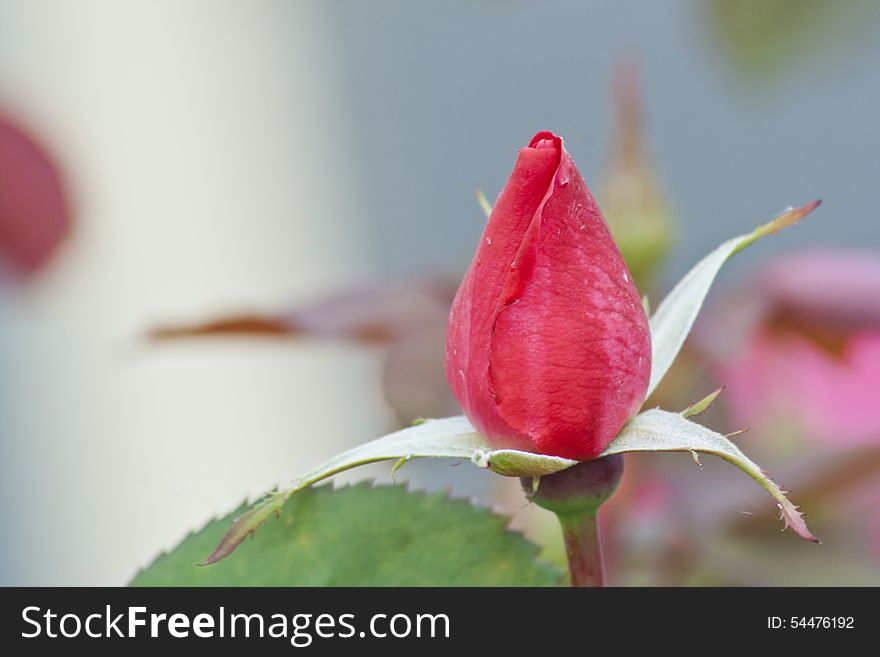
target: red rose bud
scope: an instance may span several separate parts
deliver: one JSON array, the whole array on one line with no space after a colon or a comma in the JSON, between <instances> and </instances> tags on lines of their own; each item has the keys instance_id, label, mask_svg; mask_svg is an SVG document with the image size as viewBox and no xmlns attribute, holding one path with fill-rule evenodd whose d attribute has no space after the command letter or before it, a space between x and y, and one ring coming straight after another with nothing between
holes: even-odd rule
<instances>
[{"instance_id":1,"label":"red rose bud","mask_svg":"<svg viewBox=\"0 0 880 657\"><path fill-rule=\"evenodd\" d=\"M496 447L512 448L581 460L597 457L641 406L646 393L651 367L650 335L647 319L631 275L592 196L559 137L542 131L521 151L513 173L496 202L471 265L452 304L447 338L446 369L450 386L470 421Z\"/></svg>"}]
</instances>

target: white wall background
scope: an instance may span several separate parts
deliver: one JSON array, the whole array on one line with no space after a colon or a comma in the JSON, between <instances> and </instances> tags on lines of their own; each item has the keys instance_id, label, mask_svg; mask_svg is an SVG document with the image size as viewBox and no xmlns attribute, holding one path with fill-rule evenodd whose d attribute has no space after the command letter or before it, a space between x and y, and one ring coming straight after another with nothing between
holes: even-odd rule
<instances>
[{"instance_id":1,"label":"white wall background","mask_svg":"<svg viewBox=\"0 0 880 657\"><path fill-rule=\"evenodd\" d=\"M171 546L193 525L295 475L303 467L387 426L374 384L376 364L369 354L330 346L302 348L240 343L217 343L156 348L144 344L139 333L159 321L199 318L198 311L266 307L310 297L356 276L365 267L353 215L359 203L357 184L347 166L345 127L332 54L325 50L320 21L308 3L114 0L10 2L0 1L0 106L27 123L56 153L77 199L76 232L51 269L26 289L0 288L0 484L3 526L0 578L2 584L122 584L162 546Z\"/></svg>"}]
</instances>

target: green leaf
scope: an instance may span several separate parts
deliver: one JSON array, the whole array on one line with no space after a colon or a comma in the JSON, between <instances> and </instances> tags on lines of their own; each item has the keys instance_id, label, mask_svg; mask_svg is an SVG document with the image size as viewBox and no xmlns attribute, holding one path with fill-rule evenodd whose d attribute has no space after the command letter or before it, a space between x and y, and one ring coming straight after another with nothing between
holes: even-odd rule
<instances>
[{"instance_id":1,"label":"green leaf","mask_svg":"<svg viewBox=\"0 0 880 657\"><path fill-rule=\"evenodd\" d=\"M630 452L670 452L675 451L688 452L694 455L698 452L719 456L743 470L768 492L776 501L786 528L791 527L799 536L814 542L819 542L808 529L802 514L787 498L784 491L756 464L725 436L689 420L682 414L655 409L641 413L622 429L611 445L602 452L601 457ZM532 476L538 476L570 467L576 463L564 458L532 454L513 450L496 450L481 455L482 462L491 463L502 475L512 462L518 465L516 476L526 476L524 472L532 472ZM687 413L695 408L701 412L718 396L718 390L685 411Z\"/></svg>"},{"instance_id":2,"label":"green leaf","mask_svg":"<svg viewBox=\"0 0 880 657\"><path fill-rule=\"evenodd\" d=\"M682 411L681 414L684 418L688 418L700 415L706 411L714 402L723 390L723 388L719 388L714 391L699 401L692 404Z\"/></svg>"},{"instance_id":3,"label":"green leaf","mask_svg":"<svg viewBox=\"0 0 880 657\"><path fill-rule=\"evenodd\" d=\"M482 190L479 186L476 186L475 192L478 204L488 220L490 216L492 211L492 206L487 199Z\"/></svg>"},{"instance_id":4,"label":"green leaf","mask_svg":"<svg viewBox=\"0 0 880 657\"><path fill-rule=\"evenodd\" d=\"M489 450L487 451L479 451L475 453L472 459L475 464L481 467L490 469L500 475L514 477L538 477L551 474L568 468L578 463L578 461L560 457L538 454L511 449Z\"/></svg>"},{"instance_id":5,"label":"green leaf","mask_svg":"<svg viewBox=\"0 0 880 657\"><path fill-rule=\"evenodd\" d=\"M775 500L786 528L791 527L799 536L814 542L819 542L810 532L799 509L788 500L783 490L756 464L725 436L687 419L681 414L655 409L640 414L625 427L610 446L603 452L602 456L630 452L661 451L699 452L716 455L739 467L764 488Z\"/></svg>"},{"instance_id":6,"label":"green leaf","mask_svg":"<svg viewBox=\"0 0 880 657\"><path fill-rule=\"evenodd\" d=\"M213 548L240 509L224 519L211 521L204 528L190 535L168 554L163 554L133 579L132 586L549 586L559 583L561 572L537 559L538 548L519 534L506 530L507 519L461 500L452 500L442 493L407 492L403 487L360 484L335 490L327 486L306 491L287 502L280 520L265 527L257 540L247 543L232 557L220 563L204 567L195 565Z\"/></svg>"},{"instance_id":7,"label":"green leaf","mask_svg":"<svg viewBox=\"0 0 880 657\"><path fill-rule=\"evenodd\" d=\"M660 304L650 320L652 344L652 366L648 392L649 397L673 363L692 327L718 271L730 257L759 239L794 224L818 207L821 201L815 201L800 208L789 208L772 221L759 227L749 234L739 236L727 241L706 256L685 275Z\"/></svg>"},{"instance_id":8,"label":"green leaf","mask_svg":"<svg viewBox=\"0 0 880 657\"><path fill-rule=\"evenodd\" d=\"M418 424L358 446L333 457L294 480L286 489L270 493L237 519L213 552L204 563L211 564L230 554L249 535L273 515L279 514L283 505L294 494L320 481L340 472L370 463L387 460L396 461L393 473L411 459L424 457L470 459L475 455L490 448L483 438L477 434L466 418L460 416L436 420L420 420Z\"/></svg>"},{"instance_id":9,"label":"green leaf","mask_svg":"<svg viewBox=\"0 0 880 657\"><path fill-rule=\"evenodd\" d=\"M539 477L563 470L576 464L575 460L508 449L494 450L477 434L465 417L461 416L439 420L429 420L352 449L327 461L293 482L289 488L271 493L237 518L226 533L218 536L216 547L204 563L212 564L231 554L244 540L274 515L279 516L289 499L296 493L319 481L342 471L368 463L385 460L395 461L393 471L412 458L438 457L468 459L480 467L487 468L501 475L519 477ZM714 454L738 466L769 492L777 502L787 527L791 526L800 536L815 541L797 508L785 497L785 493L753 462L749 459L726 437L688 420L680 414L657 410L650 410L639 415L628 424L601 456L637 451L675 451ZM718 394L714 393L689 409L707 406Z\"/></svg>"}]
</instances>

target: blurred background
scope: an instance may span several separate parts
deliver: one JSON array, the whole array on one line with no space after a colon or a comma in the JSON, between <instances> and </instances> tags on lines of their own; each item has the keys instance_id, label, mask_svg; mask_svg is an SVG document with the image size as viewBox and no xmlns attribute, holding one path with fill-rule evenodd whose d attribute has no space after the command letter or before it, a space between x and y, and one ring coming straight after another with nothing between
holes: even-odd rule
<instances>
[{"instance_id":1,"label":"blurred background","mask_svg":"<svg viewBox=\"0 0 880 657\"><path fill-rule=\"evenodd\" d=\"M683 0L602 2L493 0L435 2L315 0L266 1L0 0L0 513L6 538L0 546L0 585L118 585L192 529L340 450L423 417L455 413L441 369L445 313L486 219L473 195L477 184L492 201L511 171L517 151L540 129L560 133L602 206L641 288L656 305L669 285L716 244L767 220L786 206L822 197L826 204L799 227L746 251L726 268L686 354L655 401L679 409L723 385L727 388L704 421L724 432L750 427L736 442L789 488L824 544L818 547L783 533L770 499L733 467L706 457L698 469L687 454L630 457L625 482L605 516L611 584L880 584L880 238L873 195L880 172L880 4L867 0ZM509 512L554 561L561 558L556 529L505 482L475 468L414 462L396 475L417 487L446 488Z\"/></svg>"}]
</instances>

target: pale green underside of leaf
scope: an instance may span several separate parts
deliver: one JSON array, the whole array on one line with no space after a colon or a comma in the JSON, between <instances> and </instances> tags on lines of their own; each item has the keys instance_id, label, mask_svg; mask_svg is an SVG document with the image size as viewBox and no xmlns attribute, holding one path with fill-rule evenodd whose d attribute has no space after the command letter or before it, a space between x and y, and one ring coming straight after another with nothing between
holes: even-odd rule
<instances>
[{"instance_id":1,"label":"pale green underside of leaf","mask_svg":"<svg viewBox=\"0 0 880 657\"><path fill-rule=\"evenodd\" d=\"M785 528L790 527L801 537L818 542L808 529L801 513L785 496L785 492L775 483L727 437L689 420L677 413L654 409L642 413L625 426L612 443L600 456L607 456L632 452L681 452L713 454L722 458L742 469L769 493L777 503ZM562 470L577 463L563 458L532 454L515 450L478 451L474 456L474 461L499 473L514 476L539 476ZM715 393L708 398L714 399Z\"/></svg>"},{"instance_id":2,"label":"pale green underside of leaf","mask_svg":"<svg viewBox=\"0 0 880 657\"><path fill-rule=\"evenodd\" d=\"M216 545L238 511L225 518L209 522L205 527L188 536L170 552L159 556L130 582L134 586L551 586L559 583L562 573L537 558L538 548L521 535L507 529L507 519L462 500L450 499L443 493L408 492L401 486L376 486L360 484L335 490L327 486L309 490L287 501L280 519L261 530L259 540L243 545L234 557L207 568L194 565Z\"/></svg>"},{"instance_id":3,"label":"pale green underside of leaf","mask_svg":"<svg viewBox=\"0 0 880 657\"><path fill-rule=\"evenodd\" d=\"M354 448L327 461L293 482L289 488L271 493L238 518L218 543L204 564L212 564L229 555L249 535L273 515L280 514L287 501L296 493L339 472L377 461L407 461L414 458L445 458L468 459L501 475L521 477L538 477L560 471L578 463L568 459L513 450L494 450L471 426L465 416L428 421ZM603 452L603 456L632 452L661 451L700 452L719 456L739 467L770 493L778 504L785 524L805 538L814 540L797 509L785 496L784 492L727 438L677 414L655 409L642 413L626 426L611 445ZM197 558L208 555L207 550Z\"/></svg>"},{"instance_id":4,"label":"pale green underside of leaf","mask_svg":"<svg viewBox=\"0 0 880 657\"><path fill-rule=\"evenodd\" d=\"M788 500L783 490L756 464L725 436L685 418L682 414L655 409L641 413L626 425L609 447L599 456L607 456L632 452L682 452L711 454L720 457L737 466L751 477L773 497L779 509L785 528L791 527L799 536L814 542L818 542L809 530L798 508ZM531 456L536 462L536 469L558 471L571 466L573 462L562 458L528 454L511 450L497 450L481 457L495 470L497 460L503 461L505 468L514 459L526 470ZM713 393L707 399L710 404L717 394Z\"/></svg>"},{"instance_id":5,"label":"pale green underside of leaf","mask_svg":"<svg viewBox=\"0 0 880 657\"><path fill-rule=\"evenodd\" d=\"M785 528L790 527L800 536L814 542L819 542L808 529L801 513L787 498L784 491L755 463L725 436L687 419L680 414L654 409L642 413L631 422L605 451L603 455L642 451L690 451L716 455L737 466L749 475L771 495L777 503Z\"/></svg>"},{"instance_id":6,"label":"pale green underside of leaf","mask_svg":"<svg viewBox=\"0 0 880 657\"><path fill-rule=\"evenodd\" d=\"M394 472L412 458L447 458L468 459L501 475L523 477L540 477L571 467L577 461L513 450L493 450L463 416L428 421L361 445L332 458L293 481L287 489L272 493L236 520L205 563L213 563L225 557L272 515L277 514L292 495L323 479L345 470L376 461L395 460ZM652 369L648 393L652 392L672 364L690 331L714 279L723 264L733 255L758 239L795 223L818 206L818 201L799 208L787 210L772 221L747 234L728 240L699 262L673 289L650 320L652 339ZM787 500L782 490L775 484L727 438L688 420L680 414L652 410L641 414L626 426L602 455L608 455L634 451L663 451L702 452L717 455L740 467L773 496L779 506L786 527L791 527L802 537L815 541L797 508ZM685 415L701 412L715 397L711 396L686 410Z\"/></svg>"},{"instance_id":7,"label":"pale green underside of leaf","mask_svg":"<svg viewBox=\"0 0 880 657\"><path fill-rule=\"evenodd\" d=\"M784 228L797 222L818 206L818 201L799 208L792 208L785 211L772 221L759 227L750 233L728 240L698 262L678 283L660 304L650 320L652 344L652 367L647 396L651 395L671 366L690 332L716 275L727 260L741 250L766 235L775 233Z\"/></svg>"}]
</instances>

